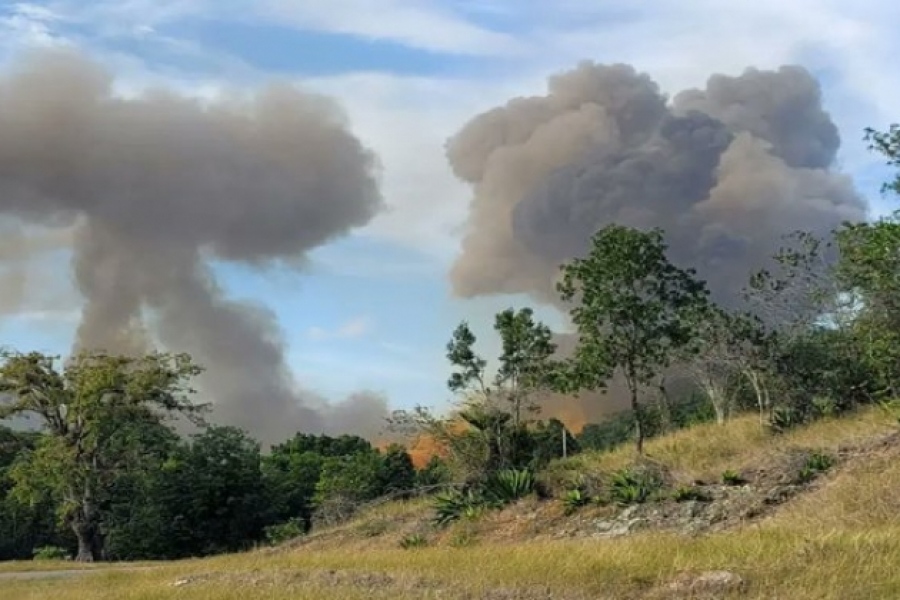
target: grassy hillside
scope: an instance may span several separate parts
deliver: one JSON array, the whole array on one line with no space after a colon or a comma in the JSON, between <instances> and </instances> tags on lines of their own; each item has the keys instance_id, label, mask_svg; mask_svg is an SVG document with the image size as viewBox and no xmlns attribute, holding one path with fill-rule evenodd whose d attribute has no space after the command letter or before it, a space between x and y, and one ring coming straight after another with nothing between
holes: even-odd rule
<instances>
[{"instance_id":1,"label":"grassy hillside","mask_svg":"<svg viewBox=\"0 0 900 600\"><path fill-rule=\"evenodd\" d=\"M651 459L668 468L675 482L716 481L726 469L741 472L750 482L745 491L766 483L773 473L782 473L798 451L820 450L834 455L838 462L830 470L769 507L737 519L723 519L721 527L694 536L650 527L612 539L599 538L593 525L621 508L590 506L566 516L559 502L530 500L472 522L459 522L442 531L428 526L428 504L421 501L379 506L350 523L279 548L212 559L165 564L154 570L94 573L67 579L27 580L1 579L4 598L29 600L166 599L207 600L405 598L585 599L590 598L715 598L868 599L900 597L900 521L900 447L895 420L874 409L838 420L823 421L775 438L761 429L755 417L741 418L724 427L705 425L655 440L647 446ZM546 485L562 485L576 473L589 478L629 465L635 457L625 448L608 454L578 456L551 466ZM741 577L746 584L721 596L672 591L671 583L687 574L724 569ZM428 545L402 550L400 541L418 533Z\"/></svg>"}]
</instances>

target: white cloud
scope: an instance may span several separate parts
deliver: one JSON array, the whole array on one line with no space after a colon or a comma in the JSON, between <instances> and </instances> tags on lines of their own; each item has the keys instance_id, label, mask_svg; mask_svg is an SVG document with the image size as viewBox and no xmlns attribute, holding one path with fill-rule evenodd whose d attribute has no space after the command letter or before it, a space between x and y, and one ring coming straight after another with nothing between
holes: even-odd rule
<instances>
[{"instance_id":1,"label":"white cloud","mask_svg":"<svg viewBox=\"0 0 900 600\"><path fill-rule=\"evenodd\" d=\"M319 327L312 327L307 332L307 337L312 340L319 341L334 339L357 339L365 336L371 332L374 328L374 322L369 316L359 316L348 320L332 330Z\"/></svg>"},{"instance_id":2,"label":"white cloud","mask_svg":"<svg viewBox=\"0 0 900 600\"><path fill-rule=\"evenodd\" d=\"M348 35L370 40L387 41L428 51L456 55L514 56L527 51L527 47L511 35L493 31L465 18L461 12L453 10L450 3L432 0L218 0L95 0L86 3L82 0L58 0L52 3L54 14L69 21L90 25L97 34L105 36L149 35L167 23L194 18L209 18L253 24L268 23L304 30ZM31 12L42 16L40 4L29 4Z\"/></svg>"},{"instance_id":3,"label":"white cloud","mask_svg":"<svg viewBox=\"0 0 900 600\"><path fill-rule=\"evenodd\" d=\"M525 51L526 47L512 36L488 30L462 18L433 0L331 0L327 2L320 0L266 0L254 3L254 12L282 24L288 24L301 28L353 35L369 39L387 40L422 49L452 54L477 55L516 55Z\"/></svg>"},{"instance_id":4,"label":"white cloud","mask_svg":"<svg viewBox=\"0 0 900 600\"><path fill-rule=\"evenodd\" d=\"M55 23L59 18L52 10L38 5L26 3L17 3L12 5L5 11L0 10L0 36L3 40L0 47L5 55L25 48L54 46L66 42L65 38L55 31Z\"/></svg>"}]
</instances>

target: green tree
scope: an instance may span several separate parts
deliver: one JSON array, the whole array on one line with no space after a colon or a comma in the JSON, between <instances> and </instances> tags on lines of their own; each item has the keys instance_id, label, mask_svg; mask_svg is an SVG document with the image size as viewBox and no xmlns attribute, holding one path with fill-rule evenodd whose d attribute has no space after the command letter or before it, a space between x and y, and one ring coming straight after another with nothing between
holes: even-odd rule
<instances>
[{"instance_id":1,"label":"green tree","mask_svg":"<svg viewBox=\"0 0 900 600\"><path fill-rule=\"evenodd\" d=\"M582 389L605 389L607 381L618 371L622 374L629 391L631 408L635 416L636 450L642 454L645 434L641 416L640 397L643 389L651 386L662 370L669 365L676 352L692 341L693 331L689 313L708 300L705 283L696 280L693 271L680 269L668 261L662 231L657 229L647 232L619 225L609 225L593 236L591 249L587 257L576 259L563 267L563 277L557 288L564 301L579 301L570 314L578 331L579 341L566 376L556 382L562 392Z\"/></svg>"},{"instance_id":2,"label":"green tree","mask_svg":"<svg viewBox=\"0 0 900 600\"><path fill-rule=\"evenodd\" d=\"M38 498L32 503L22 502L11 493L14 483L10 475L15 463L24 459L34 450L41 438L41 433L15 431L0 425L0 560L21 560L30 559L35 548L46 546L75 548L70 532L60 531L53 513L53 501L49 496Z\"/></svg>"},{"instance_id":3,"label":"green tree","mask_svg":"<svg viewBox=\"0 0 900 600\"><path fill-rule=\"evenodd\" d=\"M267 515L267 503L260 465L260 445L243 431L233 427L215 426L193 437L189 446L164 465L166 495L170 500L182 493L181 501L168 507L174 532L181 555L206 555L245 549L262 538Z\"/></svg>"},{"instance_id":4,"label":"green tree","mask_svg":"<svg viewBox=\"0 0 900 600\"><path fill-rule=\"evenodd\" d=\"M382 470L382 457L376 450L370 450L351 455L328 457L323 461L321 473L317 483L314 499L317 522L327 525L342 521L351 516L362 505L375 499L383 493L381 474Z\"/></svg>"},{"instance_id":5,"label":"green tree","mask_svg":"<svg viewBox=\"0 0 900 600\"><path fill-rule=\"evenodd\" d=\"M152 421L124 423L120 426L129 430L126 438L140 443L142 451L125 472L119 473L107 489L108 500L102 510L104 549L106 557L111 560L171 559L183 556L182 543L173 533L174 511L190 504L195 488L180 486L169 468L184 450L183 440L166 425Z\"/></svg>"},{"instance_id":6,"label":"green tree","mask_svg":"<svg viewBox=\"0 0 900 600\"><path fill-rule=\"evenodd\" d=\"M434 454L429 460L416 474L416 488L432 488L452 482L452 474L446 460Z\"/></svg>"},{"instance_id":7,"label":"green tree","mask_svg":"<svg viewBox=\"0 0 900 600\"><path fill-rule=\"evenodd\" d=\"M548 379L553 369L551 358L556 350L550 329L545 325L534 320L532 309L526 307L516 311L511 308L496 314L494 328L499 335L502 346L497 372L490 383L485 373L487 361L474 352L473 347L477 340L465 321L459 325L447 347L447 357L455 369L448 381L448 386L453 392L477 393L491 400L499 400L507 406L512 416L512 425L516 427L523 422L523 412L537 412L538 408L533 396L548 387Z\"/></svg>"},{"instance_id":8,"label":"green tree","mask_svg":"<svg viewBox=\"0 0 900 600\"><path fill-rule=\"evenodd\" d=\"M840 258L837 268L837 276L847 296L853 299L856 308L853 329L860 343L865 349L866 362L875 373L884 394L896 396L900 389L900 212L870 223L847 224L836 233L836 242L840 252Z\"/></svg>"},{"instance_id":9,"label":"green tree","mask_svg":"<svg viewBox=\"0 0 900 600\"><path fill-rule=\"evenodd\" d=\"M373 451L372 445L366 440L360 437L351 435L342 435L336 437L298 433L288 441L274 446L268 454L263 457L262 468L270 510L270 520L274 523L280 523L292 520L300 520L306 529L310 528L315 507L314 498L325 458L351 456L360 453Z\"/></svg>"},{"instance_id":10,"label":"green tree","mask_svg":"<svg viewBox=\"0 0 900 600\"><path fill-rule=\"evenodd\" d=\"M0 418L29 413L40 415L47 434L30 455L13 468L14 494L34 500L49 492L56 500L60 519L76 536L78 543L77 561L92 561L102 553L102 507L109 488L118 476L129 469L141 451L140 445L131 442L124 434L123 424L143 420L161 420L168 414L177 413L198 419L202 407L189 402L187 382L201 371L187 355L154 354L138 358L119 357L102 354L80 354L72 358L61 371L55 365L56 359L39 353L19 354L4 355L0 371L0 392L12 395L12 401L0 408Z\"/></svg>"},{"instance_id":11,"label":"green tree","mask_svg":"<svg viewBox=\"0 0 900 600\"><path fill-rule=\"evenodd\" d=\"M391 444L384 452L379 473L380 485L382 494L394 494L411 491L416 485L416 472L411 458L406 449L398 444Z\"/></svg>"},{"instance_id":12,"label":"green tree","mask_svg":"<svg viewBox=\"0 0 900 600\"><path fill-rule=\"evenodd\" d=\"M900 168L900 124L892 124L887 131L881 132L875 130L871 128L866 129L866 140L870 142L870 149L882 154L887 160L888 165ZM900 195L900 173L893 180L885 183L883 188L885 192L892 191Z\"/></svg>"}]
</instances>

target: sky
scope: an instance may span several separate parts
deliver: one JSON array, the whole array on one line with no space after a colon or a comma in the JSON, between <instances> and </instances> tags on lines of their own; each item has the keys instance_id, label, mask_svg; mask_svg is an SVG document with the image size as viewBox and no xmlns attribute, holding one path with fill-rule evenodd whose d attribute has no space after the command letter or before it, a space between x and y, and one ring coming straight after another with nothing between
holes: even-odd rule
<instances>
[{"instance_id":1,"label":"sky","mask_svg":"<svg viewBox=\"0 0 900 600\"><path fill-rule=\"evenodd\" d=\"M450 397L445 384L449 371L443 350L455 326L465 318L483 338L485 354L495 351L490 329L493 314L506 307L533 304L525 297L497 297L466 300L453 298L446 274L458 250L471 191L453 176L444 154L444 142L470 118L517 95L544 94L547 76L586 59L607 63L628 62L649 73L667 92L702 86L712 72L736 75L749 66L775 68L788 62L806 66L821 80L825 105L838 125L843 141L839 162L879 214L891 208L878 191L888 172L861 139L864 127L882 128L899 119L900 78L890 76L900 55L900 6L892 0L731 0L255 0L62 0L42 2L0 2L0 72L31 48L72 44L110 68L123 95L161 84L204 98L228 89L251 89L277 78L335 97L346 112L355 134L380 157L381 187L387 209L367 226L312 253L303 267L274 267L263 273L225 263L215 267L230 296L259 303L273 310L282 326L294 375L304 386L336 399L362 389L385 393L393 406L440 405ZM13 347L63 353L69 350L79 311L47 303L0 320L0 340ZM546 307L538 314L554 327L562 326L562 317ZM61 270L59 289L72 285Z\"/></svg>"}]
</instances>

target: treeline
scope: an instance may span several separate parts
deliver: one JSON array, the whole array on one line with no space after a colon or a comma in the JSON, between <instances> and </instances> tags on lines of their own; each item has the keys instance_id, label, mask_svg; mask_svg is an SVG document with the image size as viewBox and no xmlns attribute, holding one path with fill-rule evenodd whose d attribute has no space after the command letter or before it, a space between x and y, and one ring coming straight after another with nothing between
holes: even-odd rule
<instances>
[{"instance_id":1,"label":"treeline","mask_svg":"<svg viewBox=\"0 0 900 600\"><path fill-rule=\"evenodd\" d=\"M49 461L63 462L63 457L46 455L61 450L47 434L15 432L0 427L0 560L29 559L37 549L56 547L60 555L76 556L81 549L83 559L131 560L180 558L240 550L258 543L275 542L307 532L315 519L339 519L341 512L384 495L397 494L447 479L439 460L417 471L404 448L394 445L380 452L361 437L299 435L263 454L259 444L241 430L214 425L185 441L161 423L128 424L120 420L117 424L128 430L117 432L116 450L132 454L105 473L79 474L103 479L103 485L80 490L82 507L75 496L75 481L61 481L71 476L56 471ZM90 530L90 536L79 543L79 533ZM94 523L79 523L88 516Z\"/></svg>"},{"instance_id":2,"label":"treeline","mask_svg":"<svg viewBox=\"0 0 900 600\"><path fill-rule=\"evenodd\" d=\"M67 456L65 444L48 433L17 431L0 426L0 560L30 559L34 556L113 560L175 559L243 550L258 544L277 543L349 518L361 507L380 499L398 499L442 490L455 480L449 464L436 454L418 470L406 449L397 443L380 450L361 437L300 434L264 453L257 441L238 428L213 425L186 439L179 436L164 422L153 419L127 420L121 416L113 424L115 431L88 464L78 464L78 456ZM519 440L521 463L537 469L563 454L562 436L567 436L566 453L575 454L582 446L557 419L535 425ZM92 356L91 360L101 362L109 358Z\"/></svg>"}]
</instances>

